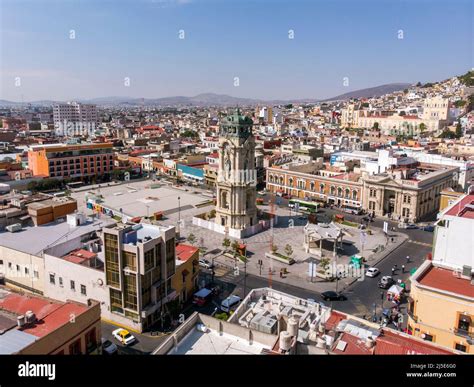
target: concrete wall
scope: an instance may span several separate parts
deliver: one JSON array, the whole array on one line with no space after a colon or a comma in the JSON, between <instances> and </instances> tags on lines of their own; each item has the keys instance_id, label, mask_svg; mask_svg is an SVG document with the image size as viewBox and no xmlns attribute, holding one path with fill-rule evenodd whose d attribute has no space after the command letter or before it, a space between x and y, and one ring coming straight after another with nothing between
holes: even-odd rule
<instances>
[{"instance_id":1,"label":"concrete wall","mask_svg":"<svg viewBox=\"0 0 474 387\"><path fill-rule=\"evenodd\" d=\"M472 219L457 217L447 217L444 219L452 219L447 222L445 227L437 226L435 232L435 236L433 246L433 261L449 267L462 269L462 265L469 265L474 268L474 244L472 236L474 235L474 222Z\"/></svg>"},{"instance_id":2,"label":"concrete wall","mask_svg":"<svg viewBox=\"0 0 474 387\"><path fill-rule=\"evenodd\" d=\"M99 270L64 260L64 259L45 254L44 258L45 274L44 295L50 298L62 301L70 300L85 304L89 298L97 301L101 304L101 308L107 309L108 300L106 296L107 294L105 283L105 273ZM55 284L51 284L49 278L50 274L55 274ZM86 286L86 295L81 294L81 285ZM75 281L75 290L72 291L70 281ZM62 287L59 283L59 278L62 278L63 283Z\"/></svg>"},{"instance_id":3,"label":"concrete wall","mask_svg":"<svg viewBox=\"0 0 474 387\"><path fill-rule=\"evenodd\" d=\"M0 270L5 276L6 284L14 288L42 294L44 291L44 262L43 258L30 254L9 248L4 246L0 246L0 261L3 261L3 265L0 264ZM19 267L19 272L17 269L17 264ZM28 274L24 271L28 269ZM37 276L34 275L36 271ZM11 263L11 269L9 266Z\"/></svg>"}]
</instances>

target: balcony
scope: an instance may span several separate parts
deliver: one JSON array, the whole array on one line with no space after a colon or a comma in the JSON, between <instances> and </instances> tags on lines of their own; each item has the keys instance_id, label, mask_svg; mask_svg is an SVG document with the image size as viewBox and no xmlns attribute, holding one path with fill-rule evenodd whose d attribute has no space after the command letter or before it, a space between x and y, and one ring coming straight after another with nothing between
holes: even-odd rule
<instances>
[{"instance_id":1,"label":"balcony","mask_svg":"<svg viewBox=\"0 0 474 387\"><path fill-rule=\"evenodd\" d=\"M465 338L470 345L474 344L474 332L470 332L467 330L458 328L454 328L454 331L455 335Z\"/></svg>"}]
</instances>

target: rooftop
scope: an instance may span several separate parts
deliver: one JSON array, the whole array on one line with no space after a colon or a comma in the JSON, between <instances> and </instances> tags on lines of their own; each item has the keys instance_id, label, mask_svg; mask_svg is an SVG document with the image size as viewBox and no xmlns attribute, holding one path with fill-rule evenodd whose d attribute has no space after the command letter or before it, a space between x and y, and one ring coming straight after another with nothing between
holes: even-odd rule
<instances>
[{"instance_id":1,"label":"rooftop","mask_svg":"<svg viewBox=\"0 0 474 387\"><path fill-rule=\"evenodd\" d=\"M179 243L181 244L176 244L176 256L178 260L182 261L186 261L190 258L199 250L197 247Z\"/></svg>"},{"instance_id":2,"label":"rooftop","mask_svg":"<svg viewBox=\"0 0 474 387\"><path fill-rule=\"evenodd\" d=\"M375 354L378 355L403 355L426 354L452 354L452 351L447 350L434 345L433 343L427 343L419 339L412 337L410 337L404 334L390 330L384 329L381 335L376 339Z\"/></svg>"},{"instance_id":3,"label":"rooftop","mask_svg":"<svg viewBox=\"0 0 474 387\"><path fill-rule=\"evenodd\" d=\"M227 355L250 354L257 354L261 353L263 349L268 347L255 342L251 345L246 340L239 337L224 333L221 336L217 331L210 329L206 332L202 332L195 328L189 332L176 348L168 353L173 355L196 354Z\"/></svg>"},{"instance_id":4,"label":"rooftop","mask_svg":"<svg viewBox=\"0 0 474 387\"><path fill-rule=\"evenodd\" d=\"M453 270L438 267L431 265L426 271L422 273L418 279L418 282L422 285L469 297L474 298L474 285L472 284L470 279L457 277Z\"/></svg>"},{"instance_id":5,"label":"rooftop","mask_svg":"<svg viewBox=\"0 0 474 387\"><path fill-rule=\"evenodd\" d=\"M88 234L114 222L106 219L88 219L87 223L75 227L71 226L65 221L58 221L35 227L27 227L17 232L11 233L7 231L0 233L1 245L8 248L34 255L39 255L44 249L69 240Z\"/></svg>"},{"instance_id":6,"label":"rooftop","mask_svg":"<svg viewBox=\"0 0 474 387\"><path fill-rule=\"evenodd\" d=\"M466 195L460 199L449 208L445 213L445 215L459 217L469 219L474 219L474 195Z\"/></svg>"},{"instance_id":7,"label":"rooftop","mask_svg":"<svg viewBox=\"0 0 474 387\"><path fill-rule=\"evenodd\" d=\"M127 184L107 187L101 187L100 190L91 190L88 196L92 198L94 194L101 195L101 205L114 211L120 212L121 208L124 214L131 217L142 217L151 216L157 212L161 212L165 215L181 212L194 208L210 200L210 198L200 194L196 194L189 190L175 188L159 183L150 183L150 181L141 181ZM74 197L83 197L84 192L73 194Z\"/></svg>"},{"instance_id":8,"label":"rooftop","mask_svg":"<svg viewBox=\"0 0 474 387\"><path fill-rule=\"evenodd\" d=\"M71 321L71 316L78 316L88 310L88 306L71 302L60 302L53 300L30 294L21 294L12 292L2 287L0 289L0 322L3 328L0 332L0 354L11 354L19 351L38 339L45 336ZM17 326L17 317L23 315L23 316L29 311L34 312L36 321L21 328Z\"/></svg>"}]
</instances>

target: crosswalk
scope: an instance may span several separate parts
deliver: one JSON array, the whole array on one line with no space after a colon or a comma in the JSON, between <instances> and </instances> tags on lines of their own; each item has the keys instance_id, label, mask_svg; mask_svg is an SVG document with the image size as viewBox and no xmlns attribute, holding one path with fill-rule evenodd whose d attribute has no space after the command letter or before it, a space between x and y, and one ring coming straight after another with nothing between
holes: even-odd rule
<instances>
[{"instance_id":1,"label":"crosswalk","mask_svg":"<svg viewBox=\"0 0 474 387\"><path fill-rule=\"evenodd\" d=\"M432 244L427 243L418 241L410 240L408 242L419 245L427 247L432 247Z\"/></svg>"}]
</instances>

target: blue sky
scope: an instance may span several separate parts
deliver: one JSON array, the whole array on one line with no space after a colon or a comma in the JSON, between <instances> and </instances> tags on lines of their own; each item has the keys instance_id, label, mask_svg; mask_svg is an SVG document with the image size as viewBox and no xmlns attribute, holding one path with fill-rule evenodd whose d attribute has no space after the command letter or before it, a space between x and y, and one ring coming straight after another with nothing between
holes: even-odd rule
<instances>
[{"instance_id":1,"label":"blue sky","mask_svg":"<svg viewBox=\"0 0 474 387\"><path fill-rule=\"evenodd\" d=\"M473 66L472 0L312 0L116 0L0 0L0 99L19 100L92 98L105 96L160 97L179 95L190 96L205 92L223 93L235 96L267 99L324 98L357 89L395 82L435 81L463 73ZM75 39L69 39L70 29L75 31ZM185 39L179 39L179 30L184 30ZM125 77L130 78L130 86L123 85ZM289 30L294 30L294 39L289 39ZM398 30L403 30L403 39L398 39ZM239 86L234 86L234 77L239 77ZM347 87L342 83L345 77L350 81ZM15 85L16 77L20 77L20 86Z\"/></svg>"}]
</instances>

